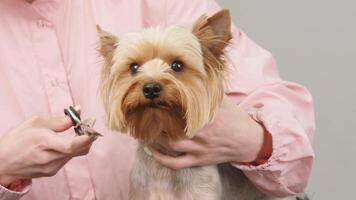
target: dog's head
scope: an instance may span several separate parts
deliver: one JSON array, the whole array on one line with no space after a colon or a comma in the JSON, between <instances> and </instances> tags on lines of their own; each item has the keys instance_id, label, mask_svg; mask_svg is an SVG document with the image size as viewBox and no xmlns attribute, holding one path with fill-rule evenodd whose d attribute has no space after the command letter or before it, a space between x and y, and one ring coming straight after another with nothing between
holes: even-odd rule
<instances>
[{"instance_id":1,"label":"dog's head","mask_svg":"<svg viewBox=\"0 0 356 200\"><path fill-rule=\"evenodd\" d=\"M147 143L153 142L160 134L165 133L172 139L178 139L186 136L191 137L194 133L212 120L216 109L223 96L224 62L224 50L231 40L231 18L228 10L222 10L211 17L203 16L198 19L191 29L174 26L166 28L150 28L137 33L130 33L120 38L97 27L100 39L100 46L98 50L105 60L105 64L102 74L102 94L108 117L108 125L111 129L123 132L128 132L134 137Z\"/></svg>"}]
</instances>

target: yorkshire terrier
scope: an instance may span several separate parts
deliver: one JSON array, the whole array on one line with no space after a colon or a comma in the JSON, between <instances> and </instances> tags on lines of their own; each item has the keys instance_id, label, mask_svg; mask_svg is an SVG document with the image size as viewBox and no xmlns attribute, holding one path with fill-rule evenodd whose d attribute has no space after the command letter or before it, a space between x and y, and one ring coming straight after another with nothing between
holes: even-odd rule
<instances>
[{"instance_id":1,"label":"yorkshire terrier","mask_svg":"<svg viewBox=\"0 0 356 200\"><path fill-rule=\"evenodd\" d=\"M124 133L129 133L139 141L136 162L131 172L130 195L131 200L241 200L261 200L274 199L266 196L257 190L239 170L227 164L197 167L175 170L162 166L147 153L145 147L157 148L163 153L179 157L179 152L171 152L158 145L157 139L163 134L172 141L193 137L196 132L204 126L212 121L224 95L225 55L225 49L230 43L231 37L231 18L228 10L222 10L210 17L203 15L194 24L191 28L172 26L165 28L149 28L136 33L130 33L120 39L116 36L103 30L97 25L100 42L99 51L105 62L102 74L102 94L107 114L107 124L110 129Z\"/></svg>"}]
</instances>

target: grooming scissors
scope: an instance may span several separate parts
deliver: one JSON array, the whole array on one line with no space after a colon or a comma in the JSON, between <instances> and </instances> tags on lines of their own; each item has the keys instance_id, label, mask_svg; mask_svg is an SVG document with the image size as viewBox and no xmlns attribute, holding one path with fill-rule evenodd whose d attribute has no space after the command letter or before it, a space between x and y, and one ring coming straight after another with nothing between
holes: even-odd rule
<instances>
[{"instance_id":1,"label":"grooming scissors","mask_svg":"<svg viewBox=\"0 0 356 200\"><path fill-rule=\"evenodd\" d=\"M95 119L91 118L85 119L82 123L80 115L80 108L72 107L74 106L69 106L69 108L64 109L64 111L65 115L69 116L71 119L75 132L78 136L85 135L91 136L96 138L99 136L103 136L103 135L94 130L93 127L95 123Z\"/></svg>"}]
</instances>

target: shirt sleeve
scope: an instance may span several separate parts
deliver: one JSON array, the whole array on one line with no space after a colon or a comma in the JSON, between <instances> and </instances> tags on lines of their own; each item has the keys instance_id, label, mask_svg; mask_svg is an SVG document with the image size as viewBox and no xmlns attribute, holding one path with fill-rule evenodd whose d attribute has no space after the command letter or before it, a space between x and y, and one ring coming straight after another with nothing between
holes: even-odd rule
<instances>
[{"instance_id":1,"label":"shirt sleeve","mask_svg":"<svg viewBox=\"0 0 356 200\"><path fill-rule=\"evenodd\" d=\"M29 192L31 187L32 181L16 181L9 186L9 188L3 187L5 186L0 185L0 200L18 200L27 193Z\"/></svg>"},{"instance_id":2,"label":"shirt sleeve","mask_svg":"<svg viewBox=\"0 0 356 200\"><path fill-rule=\"evenodd\" d=\"M314 156L314 152L312 146L312 141L315 127L313 102L310 93L302 86L295 83L285 81L280 78L275 60L271 54L250 40L246 34L237 27L233 27L233 37L232 44L228 51L228 67L229 75L226 90L227 95L233 99L236 103L250 114L252 118L261 123L272 136L273 147L273 151L272 155L268 161L262 165L256 166L239 165L238 163L232 163L232 165L244 171L246 175L255 186L268 195L278 197L293 195L303 192L307 184L311 171ZM155 3L151 0L151 6L154 8L156 15L159 9L165 8L163 12L158 13L159 18L152 18L152 25L192 24L198 17L204 13L210 15L222 8L213 0L167 0L155 1Z\"/></svg>"}]
</instances>

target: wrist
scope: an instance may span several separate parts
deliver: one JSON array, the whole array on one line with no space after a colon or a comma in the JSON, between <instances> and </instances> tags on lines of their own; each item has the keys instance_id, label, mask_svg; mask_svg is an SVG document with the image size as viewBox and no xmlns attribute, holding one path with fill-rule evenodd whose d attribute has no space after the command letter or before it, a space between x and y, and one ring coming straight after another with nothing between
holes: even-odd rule
<instances>
[{"instance_id":1,"label":"wrist","mask_svg":"<svg viewBox=\"0 0 356 200\"><path fill-rule=\"evenodd\" d=\"M238 162L242 164L245 164L257 166L265 163L268 161L272 154L273 149L272 146L272 136L265 128L262 124L258 122L251 118L249 118L249 121L245 124L249 124L247 126L248 128L243 131L249 134L246 134L245 145L245 153L242 160L240 156L240 158Z\"/></svg>"},{"instance_id":2,"label":"wrist","mask_svg":"<svg viewBox=\"0 0 356 200\"><path fill-rule=\"evenodd\" d=\"M248 133L250 133L247 136L250 142L246 143L248 144L248 149L249 149L247 158L244 160L248 163L250 163L256 161L261 155L261 150L264 149L264 131L265 133L263 126L251 118L249 117Z\"/></svg>"},{"instance_id":3,"label":"wrist","mask_svg":"<svg viewBox=\"0 0 356 200\"><path fill-rule=\"evenodd\" d=\"M256 159L252 162L250 164L257 166L263 164L267 162L271 156L273 151L272 140L272 136L264 127L263 139L263 143L258 154L257 155Z\"/></svg>"},{"instance_id":4,"label":"wrist","mask_svg":"<svg viewBox=\"0 0 356 200\"><path fill-rule=\"evenodd\" d=\"M251 160L251 161L247 163L254 166L257 166L265 163L268 161L272 154L273 149L272 142L272 136L267 130L261 123L256 121L252 118L251 119L255 125L256 126L260 127L254 130L256 130L261 142L259 143L257 143L257 153L254 154L254 159Z\"/></svg>"},{"instance_id":5,"label":"wrist","mask_svg":"<svg viewBox=\"0 0 356 200\"><path fill-rule=\"evenodd\" d=\"M239 123L233 123L233 122L229 125L220 126L218 131L224 130L228 133L237 133L233 138L229 144L230 147L231 145L233 150L232 157L232 161L242 163L262 163L267 162L272 153L272 137L261 123L257 121L247 112L237 106L227 98L223 99L222 107L231 113L231 109L234 115L231 119L239 119Z\"/></svg>"},{"instance_id":6,"label":"wrist","mask_svg":"<svg viewBox=\"0 0 356 200\"><path fill-rule=\"evenodd\" d=\"M17 180L12 182L7 188L12 191L19 192L20 192L24 191L26 187L28 187L31 183L32 182L31 179L20 179L22 180Z\"/></svg>"},{"instance_id":7,"label":"wrist","mask_svg":"<svg viewBox=\"0 0 356 200\"><path fill-rule=\"evenodd\" d=\"M0 175L0 185L6 188L8 188L13 181L14 181L16 180L12 180L12 179L5 175Z\"/></svg>"}]
</instances>

